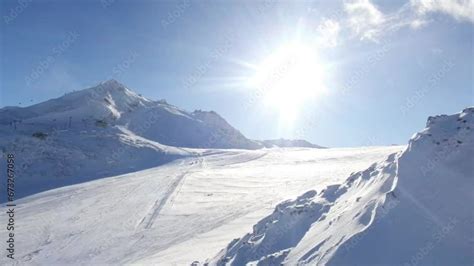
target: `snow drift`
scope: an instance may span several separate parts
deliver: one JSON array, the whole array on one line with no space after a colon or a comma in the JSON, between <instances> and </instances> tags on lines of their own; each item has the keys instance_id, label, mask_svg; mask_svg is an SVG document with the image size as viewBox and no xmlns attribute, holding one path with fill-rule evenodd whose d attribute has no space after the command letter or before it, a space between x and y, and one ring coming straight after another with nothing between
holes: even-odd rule
<instances>
[{"instance_id":1,"label":"snow drift","mask_svg":"<svg viewBox=\"0 0 474 266\"><path fill-rule=\"evenodd\" d=\"M430 117L426 128L411 139L405 152L390 155L384 162L374 164L367 170L353 174L343 184L330 186L319 193L310 191L295 199L278 204L273 213L256 224L252 232L232 242L209 262L221 265L298 265L471 265L474 258L474 212L472 206L474 199L474 135L472 131L474 123L474 108L470 107L455 115Z\"/></svg>"}]
</instances>

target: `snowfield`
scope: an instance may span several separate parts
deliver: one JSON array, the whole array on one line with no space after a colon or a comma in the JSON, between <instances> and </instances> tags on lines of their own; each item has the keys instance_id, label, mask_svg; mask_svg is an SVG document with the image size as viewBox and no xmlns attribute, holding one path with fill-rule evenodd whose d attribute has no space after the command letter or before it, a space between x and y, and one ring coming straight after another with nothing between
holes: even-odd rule
<instances>
[{"instance_id":1,"label":"snowfield","mask_svg":"<svg viewBox=\"0 0 474 266\"><path fill-rule=\"evenodd\" d=\"M214 256L232 240L250 231L253 224L272 212L275 205L285 199L294 197L311 188L320 190L327 186L342 182L350 173L364 169L375 161L382 160L392 153L400 151L403 146L333 149L290 148L255 150L193 150L198 156L178 160L156 168L114 177L106 178L52 190L27 197L18 201L17 212L16 262L21 265L78 264L86 265L102 263L111 264L136 264L188 265L194 261L203 261ZM6 220L6 214L2 211L0 220ZM6 257L2 257L1 264L7 264ZM7 233L2 226L2 234Z\"/></svg>"}]
</instances>

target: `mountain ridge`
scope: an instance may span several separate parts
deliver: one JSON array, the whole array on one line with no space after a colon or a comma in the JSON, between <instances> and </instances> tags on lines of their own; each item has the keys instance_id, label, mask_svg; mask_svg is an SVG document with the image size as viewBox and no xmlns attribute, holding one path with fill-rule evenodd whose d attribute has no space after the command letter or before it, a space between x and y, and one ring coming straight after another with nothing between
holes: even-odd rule
<instances>
[{"instance_id":1,"label":"mountain ridge","mask_svg":"<svg viewBox=\"0 0 474 266\"><path fill-rule=\"evenodd\" d=\"M168 103L164 100L152 101L136 93L114 79L86 89L71 92L59 97L26 107L6 107L0 109L0 149L5 157L7 153L15 153L18 158L17 163L22 167L24 180L20 182L19 197L58 187L87 181L98 178L127 173L161 165L183 157L195 156L193 149L260 149L264 147L260 142L246 138L241 132L231 126L227 121L214 111L200 111L188 112ZM6 186L4 179L0 184Z\"/></svg>"},{"instance_id":2,"label":"mountain ridge","mask_svg":"<svg viewBox=\"0 0 474 266\"><path fill-rule=\"evenodd\" d=\"M112 79L100 83L96 86L77 91L70 92L60 97L51 99L37 104L25 107L14 107L8 106L0 109L0 125L15 124L14 128L25 121L38 125L47 124L51 128L77 125L78 120L83 124L115 124L123 126L131 126L130 130L138 127L142 130L144 129L136 125L134 119L140 120L130 114L137 110L143 116L155 123L160 119L169 119L169 117L164 117L166 112L175 116L174 119L179 120L184 123L197 122L192 129L193 135L189 134L181 139L173 139L173 136L180 136L174 131L182 129L183 125L178 126L168 122L167 127L161 127L158 135L148 132L143 132L149 139L168 145L192 148L233 148L254 149L276 147L302 147L323 148L304 140L289 140L285 139L273 140L252 140L247 138L238 130L234 128L222 117L216 111L208 111L196 110L192 112L188 112L168 103L164 100L153 101L138 94L116 80ZM161 137L164 130L170 130L169 136ZM232 143L221 141L227 137ZM193 140L197 134L204 134L198 138Z\"/></svg>"}]
</instances>

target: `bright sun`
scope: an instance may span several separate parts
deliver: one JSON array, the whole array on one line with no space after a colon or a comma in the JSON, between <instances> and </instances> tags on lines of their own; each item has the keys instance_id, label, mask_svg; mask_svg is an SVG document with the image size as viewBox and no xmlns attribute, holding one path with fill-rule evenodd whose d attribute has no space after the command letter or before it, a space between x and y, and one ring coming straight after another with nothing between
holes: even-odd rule
<instances>
[{"instance_id":1,"label":"bright sun","mask_svg":"<svg viewBox=\"0 0 474 266\"><path fill-rule=\"evenodd\" d=\"M277 109L280 115L282 122L289 123L294 121L303 105L310 100L315 98L325 91L323 76L324 72L320 63L314 50L307 46L297 43L290 43L277 50L259 65L255 76L251 82L253 87L257 88L258 92L262 99L265 105Z\"/></svg>"}]
</instances>

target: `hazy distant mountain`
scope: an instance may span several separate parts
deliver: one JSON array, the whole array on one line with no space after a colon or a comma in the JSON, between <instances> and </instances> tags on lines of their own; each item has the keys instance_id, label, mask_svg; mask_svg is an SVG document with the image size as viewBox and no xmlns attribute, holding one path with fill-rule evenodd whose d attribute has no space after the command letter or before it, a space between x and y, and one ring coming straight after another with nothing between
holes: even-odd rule
<instances>
[{"instance_id":1,"label":"hazy distant mountain","mask_svg":"<svg viewBox=\"0 0 474 266\"><path fill-rule=\"evenodd\" d=\"M275 139L273 140L267 140L261 141L262 145L267 148L280 147L296 147L315 148L325 148L325 147L314 144L311 143L305 140L300 140L280 139Z\"/></svg>"}]
</instances>

